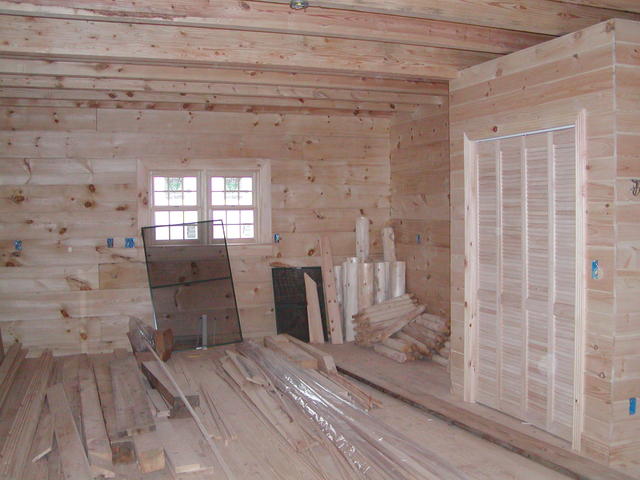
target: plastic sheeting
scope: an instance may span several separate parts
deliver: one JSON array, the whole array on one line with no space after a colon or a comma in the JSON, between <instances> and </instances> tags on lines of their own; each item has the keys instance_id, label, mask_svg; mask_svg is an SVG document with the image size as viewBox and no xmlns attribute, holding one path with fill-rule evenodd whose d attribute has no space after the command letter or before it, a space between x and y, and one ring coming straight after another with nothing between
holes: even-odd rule
<instances>
[{"instance_id":1,"label":"plastic sheeting","mask_svg":"<svg viewBox=\"0 0 640 480\"><path fill-rule=\"evenodd\" d=\"M344 456L355 470L367 478L390 480L408 479L419 480L465 479L468 477L429 450L419 445L316 380L309 373L284 359L274 352L263 347L252 341L248 341L237 347L239 351L254 361L264 372L272 383L301 409L307 417L315 423L329 440Z\"/></svg>"}]
</instances>

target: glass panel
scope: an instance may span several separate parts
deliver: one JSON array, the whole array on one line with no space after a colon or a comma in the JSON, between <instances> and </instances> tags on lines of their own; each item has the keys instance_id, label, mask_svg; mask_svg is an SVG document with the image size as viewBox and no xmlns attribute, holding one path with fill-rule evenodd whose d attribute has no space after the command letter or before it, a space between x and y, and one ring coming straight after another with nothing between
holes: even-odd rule
<instances>
[{"instance_id":1,"label":"glass panel","mask_svg":"<svg viewBox=\"0 0 640 480\"><path fill-rule=\"evenodd\" d=\"M224 205L225 203L225 199L224 192L212 192L212 205Z\"/></svg>"},{"instance_id":2,"label":"glass panel","mask_svg":"<svg viewBox=\"0 0 640 480\"><path fill-rule=\"evenodd\" d=\"M184 203L182 203L186 206L193 206L197 205L197 192L185 192L184 195Z\"/></svg>"},{"instance_id":3,"label":"glass panel","mask_svg":"<svg viewBox=\"0 0 640 480\"><path fill-rule=\"evenodd\" d=\"M241 179L234 177L225 177L225 184L226 190L238 190L239 188L239 180Z\"/></svg>"},{"instance_id":4,"label":"glass panel","mask_svg":"<svg viewBox=\"0 0 640 480\"><path fill-rule=\"evenodd\" d=\"M184 214L184 223L197 222L198 220L198 212L196 211L185 211Z\"/></svg>"},{"instance_id":5,"label":"glass panel","mask_svg":"<svg viewBox=\"0 0 640 480\"><path fill-rule=\"evenodd\" d=\"M251 191L252 189L252 177L242 177L240 180L240 190Z\"/></svg>"},{"instance_id":6,"label":"glass panel","mask_svg":"<svg viewBox=\"0 0 640 480\"><path fill-rule=\"evenodd\" d=\"M197 191L197 177L184 177L184 190L187 191Z\"/></svg>"},{"instance_id":7,"label":"glass panel","mask_svg":"<svg viewBox=\"0 0 640 480\"><path fill-rule=\"evenodd\" d=\"M225 195L226 200L225 204L228 205L238 205L238 192L226 192Z\"/></svg>"},{"instance_id":8,"label":"glass panel","mask_svg":"<svg viewBox=\"0 0 640 480\"><path fill-rule=\"evenodd\" d=\"M253 197L252 192L240 192L239 195L239 205L252 205L253 203Z\"/></svg>"},{"instance_id":9,"label":"glass panel","mask_svg":"<svg viewBox=\"0 0 640 480\"><path fill-rule=\"evenodd\" d=\"M223 226L214 225L213 228L213 236L215 239L219 239L224 238Z\"/></svg>"},{"instance_id":10,"label":"glass panel","mask_svg":"<svg viewBox=\"0 0 640 480\"><path fill-rule=\"evenodd\" d=\"M240 223L245 224L253 224L254 220L254 214L253 210L242 210L240 213Z\"/></svg>"},{"instance_id":11,"label":"glass panel","mask_svg":"<svg viewBox=\"0 0 640 480\"><path fill-rule=\"evenodd\" d=\"M212 177L211 180L211 190L214 191L224 191L224 177Z\"/></svg>"},{"instance_id":12,"label":"glass panel","mask_svg":"<svg viewBox=\"0 0 640 480\"><path fill-rule=\"evenodd\" d=\"M154 195L154 205L157 206L167 206L168 204L168 193L166 192L155 192Z\"/></svg>"},{"instance_id":13,"label":"glass panel","mask_svg":"<svg viewBox=\"0 0 640 480\"><path fill-rule=\"evenodd\" d=\"M240 212L236 210L231 210L227 211L227 223L230 224L239 224L240 222Z\"/></svg>"},{"instance_id":14,"label":"glass panel","mask_svg":"<svg viewBox=\"0 0 640 480\"><path fill-rule=\"evenodd\" d=\"M156 240L169 240L169 227L159 227L154 229L156 236Z\"/></svg>"},{"instance_id":15,"label":"glass panel","mask_svg":"<svg viewBox=\"0 0 640 480\"><path fill-rule=\"evenodd\" d=\"M159 211L154 213L154 224L157 225L168 225L169 223L169 212L165 211Z\"/></svg>"},{"instance_id":16,"label":"glass panel","mask_svg":"<svg viewBox=\"0 0 640 480\"><path fill-rule=\"evenodd\" d=\"M167 180L168 185L168 189L171 191L177 191L182 190L183 182L183 178L181 177L168 177Z\"/></svg>"},{"instance_id":17,"label":"glass panel","mask_svg":"<svg viewBox=\"0 0 640 480\"><path fill-rule=\"evenodd\" d=\"M226 211L224 210L214 210L212 214L212 219L215 220L220 220L224 223L226 223Z\"/></svg>"},{"instance_id":18,"label":"glass panel","mask_svg":"<svg viewBox=\"0 0 640 480\"><path fill-rule=\"evenodd\" d=\"M241 228L241 238L253 238L254 234L254 229L253 225L242 225Z\"/></svg>"},{"instance_id":19,"label":"glass panel","mask_svg":"<svg viewBox=\"0 0 640 480\"><path fill-rule=\"evenodd\" d=\"M183 227L181 226L171 226L170 228L169 226L170 232L170 239L173 240L179 240L183 239Z\"/></svg>"},{"instance_id":20,"label":"glass panel","mask_svg":"<svg viewBox=\"0 0 640 480\"><path fill-rule=\"evenodd\" d=\"M169 224L174 225L184 223L183 218L183 212L181 211L173 211L169 212Z\"/></svg>"},{"instance_id":21,"label":"glass panel","mask_svg":"<svg viewBox=\"0 0 640 480\"><path fill-rule=\"evenodd\" d=\"M238 225L227 225L226 228L227 238L240 238L240 226Z\"/></svg>"},{"instance_id":22,"label":"glass panel","mask_svg":"<svg viewBox=\"0 0 640 480\"><path fill-rule=\"evenodd\" d=\"M174 206L182 206L183 204L183 193L181 192L176 192L170 191L169 194L169 205Z\"/></svg>"},{"instance_id":23,"label":"glass panel","mask_svg":"<svg viewBox=\"0 0 640 480\"><path fill-rule=\"evenodd\" d=\"M153 179L154 191L166 191L167 189L167 184L166 177L154 177Z\"/></svg>"}]
</instances>

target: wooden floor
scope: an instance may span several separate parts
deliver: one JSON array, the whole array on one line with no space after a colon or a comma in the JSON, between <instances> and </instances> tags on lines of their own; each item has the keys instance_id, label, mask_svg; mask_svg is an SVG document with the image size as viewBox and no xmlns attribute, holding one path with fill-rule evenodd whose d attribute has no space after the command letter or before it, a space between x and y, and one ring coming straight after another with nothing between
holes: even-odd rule
<instances>
[{"instance_id":1,"label":"wooden floor","mask_svg":"<svg viewBox=\"0 0 640 480\"><path fill-rule=\"evenodd\" d=\"M472 404L455 399L449 392L449 375L445 368L430 361L417 361L400 364L379 355L372 350L352 344L336 345L327 344L319 347L334 357L338 370L420 409L455 425L459 428L485 439L483 445L493 442L574 478L608 479L627 478L640 478L640 458L636 469L622 472L611 469L574 454L567 442L519 420L479 404Z\"/></svg>"}]
</instances>

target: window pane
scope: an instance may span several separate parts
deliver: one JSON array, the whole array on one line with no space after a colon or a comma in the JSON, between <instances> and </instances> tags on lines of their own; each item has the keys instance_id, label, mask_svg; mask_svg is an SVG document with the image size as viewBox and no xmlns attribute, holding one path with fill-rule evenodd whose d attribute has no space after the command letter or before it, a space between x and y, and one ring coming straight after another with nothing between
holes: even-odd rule
<instances>
[{"instance_id":1,"label":"window pane","mask_svg":"<svg viewBox=\"0 0 640 480\"><path fill-rule=\"evenodd\" d=\"M211 190L214 191L224 191L224 177L212 177L211 180Z\"/></svg>"},{"instance_id":2,"label":"window pane","mask_svg":"<svg viewBox=\"0 0 640 480\"><path fill-rule=\"evenodd\" d=\"M212 192L212 205L224 205L225 203L225 199L224 192Z\"/></svg>"},{"instance_id":3,"label":"window pane","mask_svg":"<svg viewBox=\"0 0 640 480\"><path fill-rule=\"evenodd\" d=\"M169 205L174 206L179 206L183 205L183 193L181 192L175 192L171 191L170 193L169 191Z\"/></svg>"},{"instance_id":4,"label":"window pane","mask_svg":"<svg viewBox=\"0 0 640 480\"><path fill-rule=\"evenodd\" d=\"M184 195L184 203L182 203L186 206L193 206L197 205L197 192L185 192Z\"/></svg>"},{"instance_id":5,"label":"window pane","mask_svg":"<svg viewBox=\"0 0 640 480\"><path fill-rule=\"evenodd\" d=\"M155 228L155 236L156 240L169 240L169 227L158 227L160 228Z\"/></svg>"},{"instance_id":6,"label":"window pane","mask_svg":"<svg viewBox=\"0 0 640 480\"><path fill-rule=\"evenodd\" d=\"M197 225L187 225L189 226L185 226L185 238L188 239L197 239Z\"/></svg>"},{"instance_id":7,"label":"window pane","mask_svg":"<svg viewBox=\"0 0 640 480\"><path fill-rule=\"evenodd\" d=\"M165 211L157 211L159 212L155 212L154 219L154 224L157 225L168 225L169 223L169 212Z\"/></svg>"},{"instance_id":8,"label":"window pane","mask_svg":"<svg viewBox=\"0 0 640 480\"><path fill-rule=\"evenodd\" d=\"M240 222L240 212L236 210L231 210L227 211L227 223L230 224L239 224Z\"/></svg>"},{"instance_id":9,"label":"window pane","mask_svg":"<svg viewBox=\"0 0 640 480\"><path fill-rule=\"evenodd\" d=\"M183 223L183 212L181 211L173 211L169 212L169 223L172 225L180 224Z\"/></svg>"},{"instance_id":10,"label":"window pane","mask_svg":"<svg viewBox=\"0 0 640 480\"><path fill-rule=\"evenodd\" d=\"M226 211L222 210L214 210L212 215L212 219L215 220L222 220L223 223L226 223Z\"/></svg>"},{"instance_id":11,"label":"window pane","mask_svg":"<svg viewBox=\"0 0 640 480\"><path fill-rule=\"evenodd\" d=\"M153 181L154 187L154 191L165 191L167 190L167 186L166 177L154 177Z\"/></svg>"},{"instance_id":12,"label":"window pane","mask_svg":"<svg viewBox=\"0 0 640 480\"><path fill-rule=\"evenodd\" d=\"M226 192L225 195L225 204L228 205L238 205L238 192Z\"/></svg>"},{"instance_id":13,"label":"window pane","mask_svg":"<svg viewBox=\"0 0 640 480\"><path fill-rule=\"evenodd\" d=\"M253 199L252 192L239 192L239 205L252 205L253 203Z\"/></svg>"},{"instance_id":14,"label":"window pane","mask_svg":"<svg viewBox=\"0 0 640 480\"><path fill-rule=\"evenodd\" d=\"M240 180L240 190L250 191L253 189L252 186L252 177L242 177Z\"/></svg>"},{"instance_id":15,"label":"window pane","mask_svg":"<svg viewBox=\"0 0 640 480\"><path fill-rule=\"evenodd\" d=\"M166 192L155 192L154 195L154 205L157 206L167 206L168 204L168 193Z\"/></svg>"},{"instance_id":16,"label":"window pane","mask_svg":"<svg viewBox=\"0 0 640 480\"><path fill-rule=\"evenodd\" d=\"M184 177L184 190L187 191L197 191L197 177Z\"/></svg>"},{"instance_id":17,"label":"window pane","mask_svg":"<svg viewBox=\"0 0 640 480\"><path fill-rule=\"evenodd\" d=\"M226 228L227 238L234 239L240 238L240 226L238 225L227 225Z\"/></svg>"},{"instance_id":18,"label":"window pane","mask_svg":"<svg viewBox=\"0 0 640 480\"><path fill-rule=\"evenodd\" d=\"M245 224L253 224L254 218L254 214L253 210L242 210L240 213L240 223Z\"/></svg>"},{"instance_id":19,"label":"window pane","mask_svg":"<svg viewBox=\"0 0 640 480\"><path fill-rule=\"evenodd\" d=\"M219 239L224 238L223 227L218 225L214 225L213 230L213 236L215 239Z\"/></svg>"},{"instance_id":20,"label":"window pane","mask_svg":"<svg viewBox=\"0 0 640 480\"><path fill-rule=\"evenodd\" d=\"M184 223L198 222L198 212L196 211L185 211L184 214Z\"/></svg>"},{"instance_id":21,"label":"window pane","mask_svg":"<svg viewBox=\"0 0 640 480\"><path fill-rule=\"evenodd\" d=\"M225 180L225 184L226 190L238 190L239 188L239 180L241 179L234 177L226 177Z\"/></svg>"},{"instance_id":22,"label":"window pane","mask_svg":"<svg viewBox=\"0 0 640 480\"><path fill-rule=\"evenodd\" d=\"M171 191L177 191L182 190L183 182L183 178L181 177L167 177L168 189Z\"/></svg>"},{"instance_id":23,"label":"window pane","mask_svg":"<svg viewBox=\"0 0 640 480\"><path fill-rule=\"evenodd\" d=\"M169 226L170 232L170 239L173 240L179 240L183 239L183 227L181 226L171 226L170 228Z\"/></svg>"},{"instance_id":24,"label":"window pane","mask_svg":"<svg viewBox=\"0 0 640 480\"><path fill-rule=\"evenodd\" d=\"M242 225L241 228L241 238L253 238L254 234L254 229L253 225Z\"/></svg>"}]
</instances>

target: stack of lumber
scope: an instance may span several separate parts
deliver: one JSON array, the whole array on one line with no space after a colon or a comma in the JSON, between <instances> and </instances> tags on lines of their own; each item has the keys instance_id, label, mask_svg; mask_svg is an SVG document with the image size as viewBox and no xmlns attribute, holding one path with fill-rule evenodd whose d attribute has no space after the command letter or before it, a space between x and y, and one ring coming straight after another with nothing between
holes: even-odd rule
<instances>
[{"instance_id":1,"label":"stack of lumber","mask_svg":"<svg viewBox=\"0 0 640 480\"><path fill-rule=\"evenodd\" d=\"M375 352L401 363L423 357L431 358L442 364L447 363L448 353L445 347L449 337L449 326L446 320L438 316L426 313L424 305L419 305L414 296L407 294L366 308L357 313L354 317L356 333L356 343L365 346L372 346Z\"/></svg>"}]
</instances>

